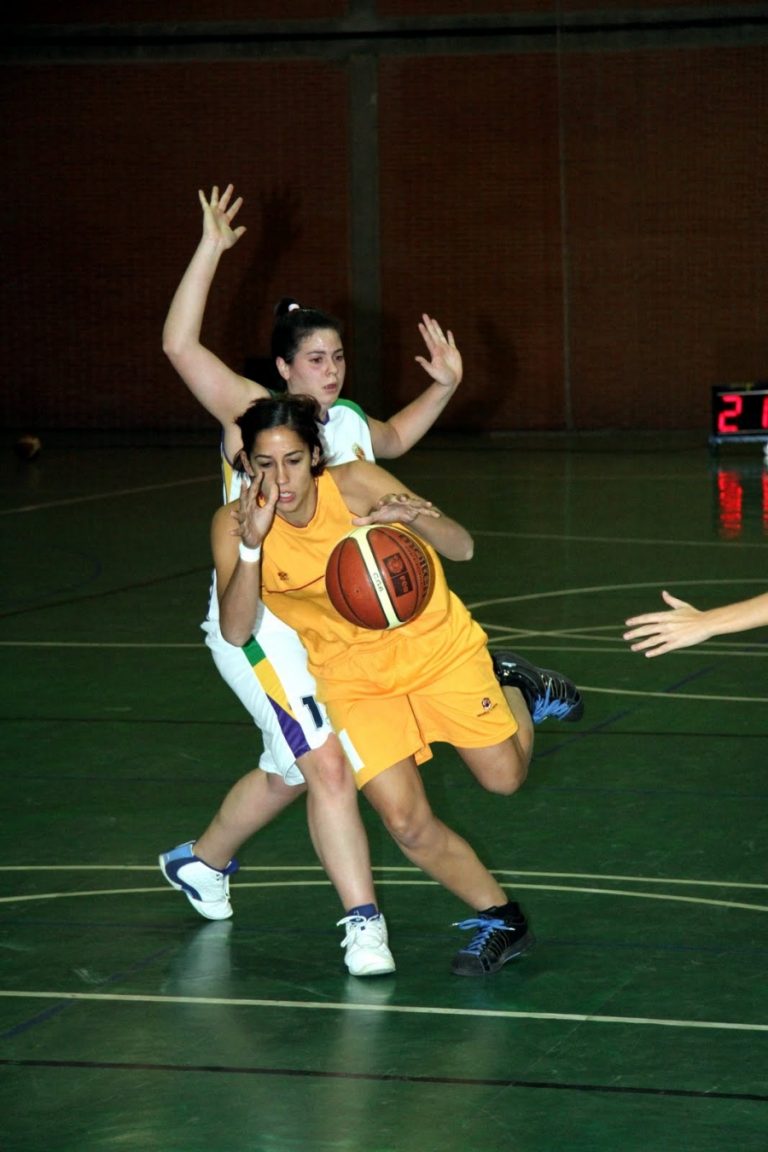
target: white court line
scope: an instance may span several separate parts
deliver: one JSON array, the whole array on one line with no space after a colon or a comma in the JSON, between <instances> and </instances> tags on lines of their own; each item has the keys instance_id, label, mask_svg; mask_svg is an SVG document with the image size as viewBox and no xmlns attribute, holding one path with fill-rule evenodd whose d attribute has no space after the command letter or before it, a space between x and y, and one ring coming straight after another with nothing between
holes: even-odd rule
<instances>
[{"instance_id":1,"label":"white court line","mask_svg":"<svg viewBox=\"0 0 768 1152\"><path fill-rule=\"evenodd\" d=\"M0 641L0 648L9 648L18 647L22 648L83 649L151 649L196 649L205 648L205 643L202 639L198 642L161 642L86 642L64 641L20 641L16 640Z\"/></svg>"},{"instance_id":2,"label":"white court line","mask_svg":"<svg viewBox=\"0 0 768 1152\"><path fill-rule=\"evenodd\" d=\"M519 890L552 891L589 895L612 896L623 896L632 898L702 905L768 913L768 906L741 902L665 893L650 893L608 888L598 888L567 885L516 883L515 888ZM154 886L147 888L111 889L41 893L0 897L0 904L4 904L102 896L120 896L142 894L166 894L171 891L170 887ZM272 888L329 886L328 880L285 879L269 881L245 881L237 883L238 890L250 888L267 889ZM436 881L421 879L404 880L383 878L377 878L377 886L439 886Z\"/></svg>"},{"instance_id":3,"label":"white court line","mask_svg":"<svg viewBox=\"0 0 768 1152\"><path fill-rule=\"evenodd\" d=\"M611 695L642 697L664 699L668 701L696 701L754 703L761 704L768 704L768 697L755 697L728 695L715 695L686 693L674 691L660 692L631 690L615 688L607 688L580 684L578 689L582 692Z\"/></svg>"},{"instance_id":4,"label":"white court line","mask_svg":"<svg viewBox=\"0 0 768 1152\"><path fill-rule=\"evenodd\" d=\"M611 624L566 627L553 629L513 626L509 627L515 634L525 638L569 640L573 639L600 642L614 642L619 650L629 650L621 631L628 627L624 621ZM760 653L768 653L768 645L761 641L712 639L697 645L696 651L703 648L718 649L752 649ZM505 631L505 625L494 624L488 626ZM602 635L605 633L613 633L613 635Z\"/></svg>"},{"instance_id":5,"label":"white court line","mask_svg":"<svg viewBox=\"0 0 768 1152\"><path fill-rule=\"evenodd\" d=\"M594 645L562 643L528 644L529 634L515 631L509 632L502 627L484 622L478 621L491 638L492 642L491 648L498 647L498 641L524 641L526 652L584 653L594 655L615 656L624 651L636 660L638 656L648 659L643 652L632 652L627 641L611 647L598 647ZM698 657L702 658L741 657L748 659L768 658L768 645L752 645L753 650L744 651L739 647L719 647L715 650L707 643L701 643L693 647L674 650L664 654L665 658L670 657ZM596 640L596 644L604 641Z\"/></svg>"},{"instance_id":6,"label":"white court line","mask_svg":"<svg viewBox=\"0 0 768 1152\"><path fill-rule=\"evenodd\" d=\"M467 602L467 607L472 611L482 607L548 599L565 596L612 592L623 592L629 590L648 588L654 589L658 592L662 588L670 589L675 586L728 586L748 584L756 584L765 589L766 577L714 579L667 578L661 580L576 587L510 596L499 597L478 601ZM766 545L758 545L765 551Z\"/></svg>"},{"instance_id":7,"label":"white court line","mask_svg":"<svg viewBox=\"0 0 768 1152\"><path fill-rule=\"evenodd\" d=\"M557 872L504 869L492 869L493 875L511 877L536 877L550 879L573 879L628 883L664 884L703 887L768 890L768 883L690 879L685 878L634 876L618 874L594 874L575 872ZM0 865L0 872L43 872L80 871L156 872L158 865L94 864L52 864L48 865ZM261 865L241 866L237 875L247 872L272 873L303 872L326 873L321 865ZM411 866L397 865L372 866L372 871L376 873L407 873L417 877L421 875L420 869ZM422 883L433 883L422 878Z\"/></svg>"},{"instance_id":8,"label":"white court line","mask_svg":"<svg viewBox=\"0 0 768 1152\"><path fill-rule=\"evenodd\" d=\"M108 500L120 497L166 490L184 486L197 484L214 480L221 482L221 476L214 473L191 478L164 483L120 490L95 493L64 499L6 509L0 509L0 515L8 515L45 510L52 508L77 505L95 501Z\"/></svg>"},{"instance_id":9,"label":"white court line","mask_svg":"<svg viewBox=\"0 0 768 1152\"><path fill-rule=\"evenodd\" d=\"M729 551L735 549L765 549L768 540L760 542L738 541L721 539L715 540L695 540L626 538L561 534L531 533L522 533L498 530L469 529L472 535L478 537L492 537L506 539L527 539L560 542L577 542L591 544L597 543L615 545L660 546L701 548L708 547L727 547Z\"/></svg>"},{"instance_id":10,"label":"white court line","mask_svg":"<svg viewBox=\"0 0 768 1152\"><path fill-rule=\"evenodd\" d=\"M673 691L659 692L643 690L633 690L587 685L580 683L579 690L583 693L592 693L606 695L613 695L663 699L669 701L703 701L723 703L749 703L764 704L768 703L768 697L759 697L713 694L696 694ZM190 647L198 647L195 645L172 645L177 648ZM119 645L103 645L103 647L122 647ZM592 650L570 649L570 651L590 651ZM0 642L0 647L7 646Z\"/></svg>"},{"instance_id":11,"label":"white court line","mask_svg":"<svg viewBox=\"0 0 768 1152\"><path fill-rule=\"evenodd\" d=\"M198 642L128 642L0 640L0 648L115 650L201 650L205 647L203 639ZM703 643L692 649L675 650L667 655L676 656L712 656L714 647L718 656L729 656L751 658L768 658L768 646L753 642L735 648L725 646L730 642L712 641ZM507 639L521 640L550 638L554 640L590 639L589 634L581 635L566 630L562 632L516 629L488 622L478 621L494 642ZM602 648L561 643L553 644L526 645L527 651L551 651L605 655L627 654L635 659L638 654L631 652L627 643L617 636L614 647ZM595 643L605 643L608 638L596 636ZM590 689L605 692L609 689Z\"/></svg>"},{"instance_id":12,"label":"white court line","mask_svg":"<svg viewBox=\"0 0 768 1152\"><path fill-rule=\"evenodd\" d=\"M695 1020L614 1016L576 1013L557 1013L492 1009L454 1008L381 1004L365 1004L352 1001L334 1002L317 1002L239 998L173 996L164 995L44 991L24 990L0 990L0 997L22 999L47 999L94 1002L222 1007L267 1008L313 1011L357 1011L438 1016L575 1022L582 1023L634 1025L753 1032L768 1032L768 1024L752 1024L730 1021L699 1021Z\"/></svg>"}]
</instances>

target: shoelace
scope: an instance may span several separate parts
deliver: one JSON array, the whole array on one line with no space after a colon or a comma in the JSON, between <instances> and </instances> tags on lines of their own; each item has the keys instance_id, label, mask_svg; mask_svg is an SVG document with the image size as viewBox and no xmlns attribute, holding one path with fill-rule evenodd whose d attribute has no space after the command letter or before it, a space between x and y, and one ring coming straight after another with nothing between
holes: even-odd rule
<instances>
[{"instance_id":1,"label":"shoelace","mask_svg":"<svg viewBox=\"0 0 768 1152\"><path fill-rule=\"evenodd\" d=\"M552 681L550 680L544 697L536 700L532 717L533 722L537 723L549 717L561 718L568 715L574 704L566 699L551 699Z\"/></svg>"},{"instance_id":2,"label":"shoelace","mask_svg":"<svg viewBox=\"0 0 768 1152\"><path fill-rule=\"evenodd\" d=\"M463 930L478 929L476 935L463 951L476 955L481 954L493 932L500 929L513 930L512 926L500 919L480 918L472 918L459 922L455 922L453 926Z\"/></svg>"},{"instance_id":3,"label":"shoelace","mask_svg":"<svg viewBox=\"0 0 768 1152\"><path fill-rule=\"evenodd\" d=\"M347 930L345 937L340 946L345 948L352 939L358 929L370 928L372 937L376 937L371 942L373 947L382 942L383 937L381 930L381 913L376 916L368 919L359 915L347 916L338 921L336 927L346 926Z\"/></svg>"}]
</instances>

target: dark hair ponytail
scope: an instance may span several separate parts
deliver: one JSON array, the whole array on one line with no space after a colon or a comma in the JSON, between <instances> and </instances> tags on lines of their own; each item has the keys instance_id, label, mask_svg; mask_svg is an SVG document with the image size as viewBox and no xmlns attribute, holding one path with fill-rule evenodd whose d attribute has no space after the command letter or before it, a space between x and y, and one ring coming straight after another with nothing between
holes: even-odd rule
<instances>
[{"instance_id":1,"label":"dark hair ponytail","mask_svg":"<svg viewBox=\"0 0 768 1152\"><path fill-rule=\"evenodd\" d=\"M282 358L287 364L291 364L302 341L318 329L332 329L342 339L343 327L340 321L330 314L315 308L303 308L293 297L281 297L274 310L275 319L271 341L271 351L273 359Z\"/></svg>"}]
</instances>

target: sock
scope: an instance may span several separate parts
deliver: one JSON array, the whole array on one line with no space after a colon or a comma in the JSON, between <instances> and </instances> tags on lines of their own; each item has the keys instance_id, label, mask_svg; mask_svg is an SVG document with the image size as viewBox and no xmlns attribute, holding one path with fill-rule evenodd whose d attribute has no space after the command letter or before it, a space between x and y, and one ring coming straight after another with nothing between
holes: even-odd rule
<instances>
[{"instance_id":1,"label":"sock","mask_svg":"<svg viewBox=\"0 0 768 1152\"><path fill-rule=\"evenodd\" d=\"M506 904L489 908L480 912L479 915L491 918L503 920L508 923L521 923L525 919L518 903L509 900Z\"/></svg>"},{"instance_id":2,"label":"sock","mask_svg":"<svg viewBox=\"0 0 768 1152\"><path fill-rule=\"evenodd\" d=\"M376 904L365 904L349 909L346 913L347 916L360 916L365 919L372 919L378 916L379 914Z\"/></svg>"}]
</instances>

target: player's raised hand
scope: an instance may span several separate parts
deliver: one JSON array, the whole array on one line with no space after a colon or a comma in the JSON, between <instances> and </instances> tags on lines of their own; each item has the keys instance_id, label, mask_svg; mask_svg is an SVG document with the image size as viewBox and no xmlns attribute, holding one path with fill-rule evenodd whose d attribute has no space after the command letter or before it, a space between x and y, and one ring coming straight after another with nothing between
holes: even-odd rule
<instances>
[{"instance_id":1,"label":"player's raised hand","mask_svg":"<svg viewBox=\"0 0 768 1152\"><path fill-rule=\"evenodd\" d=\"M424 313L418 326L430 357L416 356L416 361L433 379L438 384L452 392L462 380L463 366L461 354L456 346L452 332L449 330L444 334L438 321Z\"/></svg>"},{"instance_id":2,"label":"player's raised hand","mask_svg":"<svg viewBox=\"0 0 768 1152\"><path fill-rule=\"evenodd\" d=\"M212 188L210 199L207 199L203 191L199 189L198 194L203 211L203 230L205 236L226 250L234 246L247 229L241 225L233 227L233 222L243 202L242 196L232 200L234 192L233 184L229 184L220 196L218 186Z\"/></svg>"},{"instance_id":3,"label":"player's raised hand","mask_svg":"<svg viewBox=\"0 0 768 1152\"><path fill-rule=\"evenodd\" d=\"M411 494L405 493L390 493L380 499L368 515L353 518L352 523L356 526L378 523L412 523L419 515L435 518L439 518L441 514L430 502Z\"/></svg>"},{"instance_id":4,"label":"player's raised hand","mask_svg":"<svg viewBox=\"0 0 768 1152\"><path fill-rule=\"evenodd\" d=\"M267 496L261 491L265 472L259 471L250 479L250 483L243 482L238 501L231 513L236 525L232 530L232 534L238 536L246 547L255 548L261 545L273 524L280 488L275 484Z\"/></svg>"},{"instance_id":5,"label":"player's raised hand","mask_svg":"<svg viewBox=\"0 0 768 1152\"><path fill-rule=\"evenodd\" d=\"M623 639L631 642L631 651L644 651L646 657L653 657L678 649L695 645L710 638L711 632L706 623L706 614L664 590L661 596L669 606L669 610L647 613L627 619L625 623L632 629L623 634Z\"/></svg>"}]
</instances>

